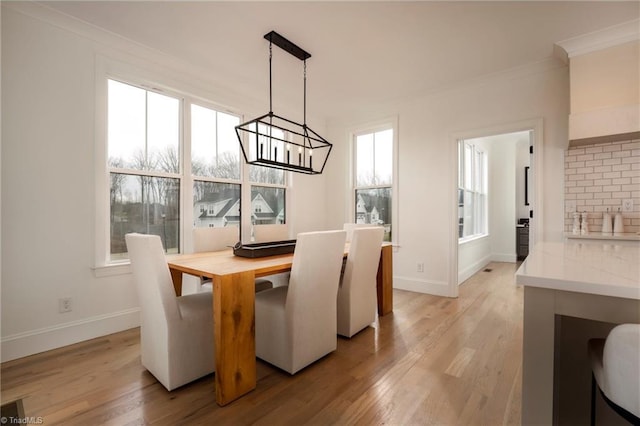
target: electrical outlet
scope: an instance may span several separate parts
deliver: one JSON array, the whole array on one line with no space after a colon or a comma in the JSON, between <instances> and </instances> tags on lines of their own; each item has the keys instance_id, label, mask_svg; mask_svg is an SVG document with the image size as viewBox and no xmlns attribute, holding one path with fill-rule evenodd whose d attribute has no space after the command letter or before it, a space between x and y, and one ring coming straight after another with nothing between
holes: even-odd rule
<instances>
[{"instance_id":1,"label":"electrical outlet","mask_svg":"<svg viewBox=\"0 0 640 426\"><path fill-rule=\"evenodd\" d=\"M565 201L566 211L569 213L574 213L576 210L576 201L574 200L567 200Z\"/></svg>"},{"instance_id":2,"label":"electrical outlet","mask_svg":"<svg viewBox=\"0 0 640 426\"><path fill-rule=\"evenodd\" d=\"M69 298L60 298L59 301L59 313L64 313L73 311L72 310L72 298L68 297Z\"/></svg>"},{"instance_id":3,"label":"electrical outlet","mask_svg":"<svg viewBox=\"0 0 640 426\"><path fill-rule=\"evenodd\" d=\"M622 211L625 212L633 212L633 199L626 199L622 201Z\"/></svg>"},{"instance_id":4,"label":"electrical outlet","mask_svg":"<svg viewBox=\"0 0 640 426\"><path fill-rule=\"evenodd\" d=\"M422 273L424 272L424 263L422 262L418 262L417 265L417 272Z\"/></svg>"}]
</instances>

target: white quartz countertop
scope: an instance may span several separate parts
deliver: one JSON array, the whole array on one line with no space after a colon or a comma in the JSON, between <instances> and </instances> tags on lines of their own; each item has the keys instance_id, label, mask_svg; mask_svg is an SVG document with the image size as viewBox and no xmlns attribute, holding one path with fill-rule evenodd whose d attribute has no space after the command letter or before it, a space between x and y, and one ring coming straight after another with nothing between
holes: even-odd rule
<instances>
[{"instance_id":1,"label":"white quartz countertop","mask_svg":"<svg viewBox=\"0 0 640 426\"><path fill-rule=\"evenodd\" d=\"M601 241L572 239L564 242L543 242L536 244L516 273L516 284L520 285L600 295L635 299L640 301L640 244L626 245L618 244L614 241Z\"/></svg>"},{"instance_id":2,"label":"white quartz countertop","mask_svg":"<svg viewBox=\"0 0 640 426\"><path fill-rule=\"evenodd\" d=\"M596 233L592 233L585 235L575 235L571 233L565 233L565 237L569 239L589 239L612 240L619 240L640 241L640 233L602 233L598 232Z\"/></svg>"}]
</instances>

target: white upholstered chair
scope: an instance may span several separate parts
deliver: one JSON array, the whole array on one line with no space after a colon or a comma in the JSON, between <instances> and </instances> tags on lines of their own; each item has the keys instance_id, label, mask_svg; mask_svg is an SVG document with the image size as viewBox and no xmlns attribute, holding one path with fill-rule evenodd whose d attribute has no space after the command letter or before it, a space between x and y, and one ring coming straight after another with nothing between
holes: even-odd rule
<instances>
[{"instance_id":1,"label":"white upholstered chair","mask_svg":"<svg viewBox=\"0 0 640 426\"><path fill-rule=\"evenodd\" d=\"M384 231L383 227L354 228L345 268L338 291L337 304L337 318L338 334L349 338L375 321L377 313L377 291L376 280Z\"/></svg>"},{"instance_id":2,"label":"white upholstered chair","mask_svg":"<svg viewBox=\"0 0 640 426\"><path fill-rule=\"evenodd\" d=\"M599 388L606 402L619 414L632 424L640 424L640 324L622 324L613 328L606 339L591 339L588 344L589 356L593 373L592 380L591 409L591 424L595 425L595 406L596 386Z\"/></svg>"},{"instance_id":3,"label":"white upholstered chair","mask_svg":"<svg viewBox=\"0 0 640 426\"><path fill-rule=\"evenodd\" d=\"M290 278L288 286L278 287L255 294L255 319L256 353L257 357L293 374L336 349L337 345L336 308L337 289L344 250L345 231L323 231L298 234Z\"/></svg>"},{"instance_id":4,"label":"white upholstered chair","mask_svg":"<svg viewBox=\"0 0 640 426\"><path fill-rule=\"evenodd\" d=\"M347 233L346 236L346 242L351 242L353 237L353 232L355 229L367 227L371 227L376 226L371 224L353 223L344 223L343 228Z\"/></svg>"},{"instance_id":5,"label":"white upholstered chair","mask_svg":"<svg viewBox=\"0 0 640 426\"><path fill-rule=\"evenodd\" d=\"M193 229L193 251L196 253L203 252L224 250L229 247L233 247L239 240L239 230L237 226L234 225L221 227L197 227ZM261 291L273 287L273 283L269 280L260 278L255 280L256 287L256 291ZM207 291L212 291L212 285L211 280L201 279L201 289Z\"/></svg>"},{"instance_id":6,"label":"white upholstered chair","mask_svg":"<svg viewBox=\"0 0 640 426\"><path fill-rule=\"evenodd\" d=\"M193 251L196 253L222 250L229 247L233 247L239 240L239 230L237 226L225 226L223 227L199 227L193 228Z\"/></svg>"},{"instance_id":7,"label":"white upholstered chair","mask_svg":"<svg viewBox=\"0 0 640 426\"><path fill-rule=\"evenodd\" d=\"M289 240L289 229L287 224L261 224L253 226L254 236L254 242L259 243ZM287 285L289 278L289 272L270 275L262 280L268 280L271 284L271 286L280 286Z\"/></svg>"},{"instance_id":8,"label":"white upholstered chair","mask_svg":"<svg viewBox=\"0 0 640 426\"><path fill-rule=\"evenodd\" d=\"M139 297L141 326L141 363L169 391L215 371L213 321L213 306L212 293L206 292L176 297L160 237L155 235L127 234L125 237L135 283Z\"/></svg>"},{"instance_id":9,"label":"white upholstered chair","mask_svg":"<svg viewBox=\"0 0 640 426\"><path fill-rule=\"evenodd\" d=\"M289 239L289 230L287 224L262 224L253 226L254 238L255 243L269 242L274 241L281 241Z\"/></svg>"}]
</instances>

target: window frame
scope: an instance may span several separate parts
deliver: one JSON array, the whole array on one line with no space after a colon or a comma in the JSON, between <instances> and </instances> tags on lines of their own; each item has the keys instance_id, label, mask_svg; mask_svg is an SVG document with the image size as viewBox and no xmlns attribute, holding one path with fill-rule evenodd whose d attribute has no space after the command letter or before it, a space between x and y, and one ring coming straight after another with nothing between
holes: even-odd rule
<instances>
[{"instance_id":1,"label":"window frame","mask_svg":"<svg viewBox=\"0 0 640 426\"><path fill-rule=\"evenodd\" d=\"M349 131L349 142L350 150L349 167L350 173L347 192L348 199L347 206L349 206L348 216L345 222L355 222L357 213L357 191L359 190L391 188L391 242L393 246L398 246L400 232L399 228L398 205L398 144L398 118L394 116L356 126ZM381 132L387 130L392 130L392 135L391 184L357 185L357 138L359 136Z\"/></svg>"},{"instance_id":2,"label":"window frame","mask_svg":"<svg viewBox=\"0 0 640 426\"><path fill-rule=\"evenodd\" d=\"M462 244L477 239L489 236L488 223L488 152L468 140L458 140L458 181L457 185L458 195L458 222L460 218L460 209L462 209L463 225L459 221L458 243ZM467 192L472 199L472 208L470 215L472 221L473 233L465 236L464 233L464 220L467 216L467 212L465 209ZM467 152L470 152L471 158L467 158ZM478 164L480 164L480 176L478 173ZM460 226L462 226L462 236L460 236ZM478 175L481 181L477 182ZM468 162L470 170L466 167Z\"/></svg>"}]
</instances>

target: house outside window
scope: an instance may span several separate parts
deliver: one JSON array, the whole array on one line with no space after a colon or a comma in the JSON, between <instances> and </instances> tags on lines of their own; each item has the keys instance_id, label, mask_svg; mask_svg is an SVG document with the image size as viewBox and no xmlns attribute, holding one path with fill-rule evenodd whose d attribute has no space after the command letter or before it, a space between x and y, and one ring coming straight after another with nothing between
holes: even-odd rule
<instances>
[{"instance_id":1,"label":"house outside window","mask_svg":"<svg viewBox=\"0 0 640 426\"><path fill-rule=\"evenodd\" d=\"M384 241L392 241L393 200L394 168L395 149L394 144L394 127L390 125L374 130L364 130L353 135L354 171L353 181L354 185L353 191L354 201L354 223L365 224L379 225L385 228Z\"/></svg>"},{"instance_id":2,"label":"house outside window","mask_svg":"<svg viewBox=\"0 0 640 426\"><path fill-rule=\"evenodd\" d=\"M487 221L488 217L487 210L487 154L479 147L467 141L460 140L458 147L459 172L458 181L458 217L459 241L463 242L475 238L487 235Z\"/></svg>"}]
</instances>

